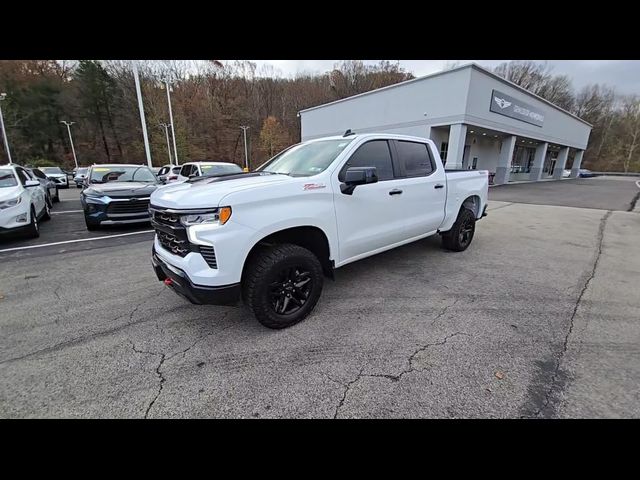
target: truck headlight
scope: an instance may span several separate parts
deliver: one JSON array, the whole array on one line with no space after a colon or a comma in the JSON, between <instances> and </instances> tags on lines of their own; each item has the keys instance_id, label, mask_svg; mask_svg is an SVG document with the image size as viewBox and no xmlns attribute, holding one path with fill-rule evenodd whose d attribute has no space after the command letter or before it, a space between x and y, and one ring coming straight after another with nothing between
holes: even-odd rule
<instances>
[{"instance_id":1,"label":"truck headlight","mask_svg":"<svg viewBox=\"0 0 640 480\"><path fill-rule=\"evenodd\" d=\"M0 210L3 209L9 208L17 205L22 202L22 198L23 197L19 196L13 199L0 202Z\"/></svg>"},{"instance_id":2,"label":"truck headlight","mask_svg":"<svg viewBox=\"0 0 640 480\"><path fill-rule=\"evenodd\" d=\"M217 212L210 213L194 214L182 215L180 218L180 222L185 226L203 225L212 224L224 225L232 215L231 207L220 207Z\"/></svg>"}]
</instances>

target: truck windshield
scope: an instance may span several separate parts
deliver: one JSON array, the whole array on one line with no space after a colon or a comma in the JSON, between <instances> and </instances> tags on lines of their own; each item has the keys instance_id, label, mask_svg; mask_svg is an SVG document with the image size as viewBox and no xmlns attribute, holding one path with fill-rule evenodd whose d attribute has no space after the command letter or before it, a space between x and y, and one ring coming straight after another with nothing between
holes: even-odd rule
<instances>
[{"instance_id":1,"label":"truck windshield","mask_svg":"<svg viewBox=\"0 0 640 480\"><path fill-rule=\"evenodd\" d=\"M155 175L148 167L111 166L113 167L95 167L91 169L90 183L124 182L131 182L154 183L158 182Z\"/></svg>"},{"instance_id":2,"label":"truck windshield","mask_svg":"<svg viewBox=\"0 0 640 480\"><path fill-rule=\"evenodd\" d=\"M40 170L44 172L44 173L48 175L51 174L63 174L64 172L58 167L40 167Z\"/></svg>"},{"instance_id":3,"label":"truck windshield","mask_svg":"<svg viewBox=\"0 0 640 480\"><path fill-rule=\"evenodd\" d=\"M280 153L258 168L257 171L261 171L294 176L311 176L323 172L337 157L353 139L339 139L323 140L314 142L298 144Z\"/></svg>"},{"instance_id":4,"label":"truck windshield","mask_svg":"<svg viewBox=\"0 0 640 480\"><path fill-rule=\"evenodd\" d=\"M220 164L218 165L201 165L202 175L205 176L218 175L236 173L242 173L242 168L235 164Z\"/></svg>"}]
</instances>

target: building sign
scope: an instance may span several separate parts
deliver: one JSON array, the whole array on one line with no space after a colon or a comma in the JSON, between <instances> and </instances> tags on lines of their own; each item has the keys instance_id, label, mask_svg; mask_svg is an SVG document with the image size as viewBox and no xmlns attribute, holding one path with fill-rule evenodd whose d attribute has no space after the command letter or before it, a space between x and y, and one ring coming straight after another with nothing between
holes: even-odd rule
<instances>
[{"instance_id":1,"label":"building sign","mask_svg":"<svg viewBox=\"0 0 640 480\"><path fill-rule=\"evenodd\" d=\"M490 111L532 124L541 127L544 121L544 114L530 105L514 98L499 91L493 89L490 106Z\"/></svg>"}]
</instances>

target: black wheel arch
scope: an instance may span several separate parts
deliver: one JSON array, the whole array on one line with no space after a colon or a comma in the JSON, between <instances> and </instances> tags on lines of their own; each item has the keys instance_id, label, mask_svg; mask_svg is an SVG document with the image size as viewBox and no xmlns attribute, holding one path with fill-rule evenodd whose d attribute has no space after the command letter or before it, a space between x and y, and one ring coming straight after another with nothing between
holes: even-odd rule
<instances>
[{"instance_id":1,"label":"black wheel arch","mask_svg":"<svg viewBox=\"0 0 640 480\"><path fill-rule=\"evenodd\" d=\"M254 244L245 259L242 272L242 279L244 280L248 265L253 255L262 247L287 243L297 245L307 249L316 255L322 266L324 275L334 280L334 263L330 259L330 248L328 238L324 231L318 227L312 226L299 226L285 229L269 234Z\"/></svg>"}]
</instances>

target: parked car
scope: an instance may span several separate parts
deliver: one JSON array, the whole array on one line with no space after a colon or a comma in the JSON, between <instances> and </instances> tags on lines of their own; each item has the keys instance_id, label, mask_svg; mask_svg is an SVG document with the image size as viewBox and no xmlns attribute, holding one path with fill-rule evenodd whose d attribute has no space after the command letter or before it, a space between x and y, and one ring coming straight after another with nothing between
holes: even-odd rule
<instances>
[{"instance_id":1,"label":"parked car","mask_svg":"<svg viewBox=\"0 0 640 480\"><path fill-rule=\"evenodd\" d=\"M189 162L182 165L177 178L175 181L184 182L190 178L202 176L223 175L238 173L242 173L243 171L241 167L234 163L222 162Z\"/></svg>"},{"instance_id":2,"label":"parked car","mask_svg":"<svg viewBox=\"0 0 640 480\"><path fill-rule=\"evenodd\" d=\"M38 180L42 187L45 191L46 198L50 208L54 202L60 202L58 187L54 179L46 176L43 172L36 168L36 169L25 168L35 180Z\"/></svg>"},{"instance_id":3,"label":"parked car","mask_svg":"<svg viewBox=\"0 0 640 480\"><path fill-rule=\"evenodd\" d=\"M156 232L152 253L152 262L157 278L195 304L229 304L243 298L260 323L270 328L283 328L301 321L312 311L322 293L323 274L331 276L334 269L369 256L436 234L441 235L444 248L460 252L469 247L474 236L476 222L486 214L489 173L485 170L446 172L434 142L426 138L387 134L347 134L342 137L327 137L298 144L278 154L255 171L221 176L192 178L183 183L163 186L151 195L152 225Z\"/></svg>"},{"instance_id":4,"label":"parked car","mask_svg":"<svg viewBox=\"0 0 640 480\"><path fill-rule=\"evenodd\" d=\"M81 193L80 197L87 229L91 231L99 228L103 225L116 225L149 222L149 196L160 185L154 173L147 166L139 165L113 164L102 164L89 167L85 180L86 187Z\"/></svg>"},{"instance_id":5,"label":"parked car","mask_svg":"<svg viewBox=\"0 0 640 480\"><path fill-rule=\"evenodd\" d=\"M571 174L571 170L567 169L564 169L563 172L563 178L569 178Z\"/></svg>"},{"instance_id":6,"label":"parked car","mask_svg":"<svg viewBox=\"0 0 640 480\"><path fill-rule=\"evenodd\" d=\"M178 181L180 172L182 168L181 166L173 166L168 173L159 177L165 184L172 183Z\"/></svg>"},{"instance_id":7,"label":"parked car","mask_svg":"<svg viewBox=\"0 0 640 480\"><path fill-rule=\"evenodd\" d=\"M167 178L170 174L172 170L172 169L176 169L176 180L177 178L177 173L179 173L181 167L173 165L174 164L167 164L160 168L156 174L159 180L163 184L167 182Z\"/></svg>"},{"instance_id":8,"label":"parked car","mask_svg":"<svg viewBox=\"0 0 640 480\"><path fill-rule=\"evenodd\" d=\"M50 207L46 199L45 191L38 180L32 178L24 168L16 165L5 165L0 167L0 233L22 232L27 236L33 238L39 236L39 220L50 220Z\"/></svg>"},{"instance_id":9,"label":"parked car","mask_svg":"<svg viewBox=\"0 0 640 480\"><path fill-rule=\"evenodd\" d=\"M60 167L38 167L38 169L42 171L47 177L52 177L58 186L58 187L64 189L69 188L69 184L68 180L67 173L63 172Z\"/></svg>"},{"instance_id":10,"label":"parked car","mask_svg":"<svg viewBox=\"0 0 640 480\"><path fill-rule=\"evenodd\" d=\"M77 188L82 188L84 180L86 176L88 168L83 167L79 167L74 173L73 181L75 182Z\"/></svg>"},{"instance_id":11,"label":"parked car","mask_svg":"<svg viewBox=\"0 0 640 480\"><path fill-rule=\"evenodd\" d=\"M580 169L579 172L579 177L584 178L588 178L597 176L596 174L591 171L587 169Z\"/></svg>"}]
</instances>

